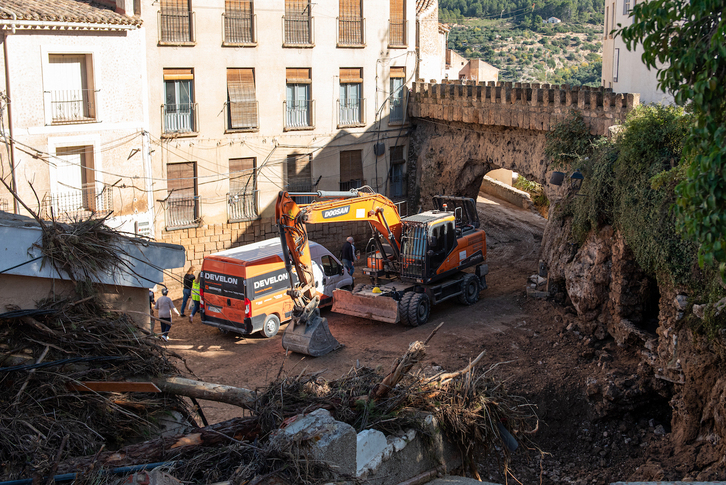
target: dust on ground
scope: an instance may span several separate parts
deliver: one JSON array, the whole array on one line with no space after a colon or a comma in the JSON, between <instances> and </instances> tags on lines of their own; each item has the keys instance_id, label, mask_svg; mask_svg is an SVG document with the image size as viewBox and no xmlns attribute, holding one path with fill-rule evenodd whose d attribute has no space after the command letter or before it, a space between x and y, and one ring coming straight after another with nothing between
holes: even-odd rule
<instances>
[{"instance_id":1,"label":"dust on ground","mask_svg":"<svg viewBox=\"0 0 726 485\"><path fill-rule=\"evenodd\" d=\"M494 367L491 372L507 384L510 394L520 394L536 405L541 424L531 443L522 443L505 477L497 456L483 457L478 467L483 479L503 483L549 483L603 484L621 480L654 480L690 478L690 466L683 457L673 456L668 436L669 414L663 401L627 410L610 409L603 412L602 403L588 398L588 382L638 375L639 358L633 351L617 347L611 340L597 342L566 328L576 319L572 309L547 301L527 299L525 291L526 278L536 273L540 243L546 220L537 214L493 198L480 196L477 202L482 225L487 234L489 274L487 278L489 288L481 293L480 301L468 308L449 301L432 308L429 324L414 328L380 323L323 310L331 331L344 348L317 359L293 354L286 357L280 343L283 327L275 338L222 335L217 329L181 318L175 318L168 346L185 357L188 365L201 380L251 389L263 388L283 370L287 375L316 372L329 379L338 378L356 365L387 369L416 340L424 340L439 321L445 324L430 343L424 365L438 365L450 371L463 368L482 351L488 352L480 365ZM240 408L206 401L202 406L210 424L242 415Z\"/></svg>"}]
</instances>

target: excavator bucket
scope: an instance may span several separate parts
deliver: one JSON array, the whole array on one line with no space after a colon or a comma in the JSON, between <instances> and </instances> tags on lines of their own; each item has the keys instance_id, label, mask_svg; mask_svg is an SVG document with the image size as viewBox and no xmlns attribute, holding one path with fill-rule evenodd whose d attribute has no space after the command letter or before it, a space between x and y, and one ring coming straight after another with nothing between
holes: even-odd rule
<instances>
[{"instance_id":1,"label":"excavator bucket","mask_svg":"<svg viewBox=\"0 0 726 485\"><path fill-rule=\"evenodd\" d=\"M292 322L289 323L282 337L282 345L284 349L298 353L315 357L322 356L342 346L332 335L328 326L327 319L320 316L318 309L308 320L307 323L300 323L296 325Z\"/></svg>"},{"instance_id":2,"label":"excavator bucket","mask_svg":"<svg viewBox=\"0 0 726 485\"><path fill-rule=\"evenodd\" d=\"M398 302L391 297L383 296L372 296L338 289L333 292L333 302L332 311L335 312L388 323L396 323L399 321L398 308Z\"/></svg>"}]
</instances>

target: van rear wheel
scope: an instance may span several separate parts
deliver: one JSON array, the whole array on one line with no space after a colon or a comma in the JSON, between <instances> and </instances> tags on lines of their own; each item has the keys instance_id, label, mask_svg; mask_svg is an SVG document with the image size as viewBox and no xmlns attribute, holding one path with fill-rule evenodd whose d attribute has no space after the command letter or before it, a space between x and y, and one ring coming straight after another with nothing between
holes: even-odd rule
<instances>
[{"instance_id":1,"label":"van rear wheel","mask_svg":"<svg viewBox=\"0 0 726 485\"><path fill-rule=\"evenodd\" d=\"M278 333L280 325L280 321L278 317L274 314L268 316L263 326L262 331L263 335L267 338L272 338Z\"/></svg>"}]
</instances>

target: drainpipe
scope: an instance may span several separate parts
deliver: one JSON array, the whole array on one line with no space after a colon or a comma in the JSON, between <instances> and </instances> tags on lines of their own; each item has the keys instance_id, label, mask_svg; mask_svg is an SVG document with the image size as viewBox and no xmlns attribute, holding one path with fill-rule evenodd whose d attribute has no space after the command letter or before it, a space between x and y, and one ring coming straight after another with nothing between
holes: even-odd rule
<instances>
[{"instance_id":1,"label":"drainpipe","mask_svg":"<svg viewBox=\"0 0 726 485\"><path fill-rule=\"evenodd\" d=\"M8 126L9 134L9 151L11 178L11 186L13 191L17 194L17 187L15 169L14 146L13 117L12 119L10 80L9 60L8 49L8 40L9 34L4 31L3 38L3 48L6 91L7 99ZM17 15L12 11L0 7L0 9L13 16L12 34L15 34L16 28ZM13 195L13 212L17 215L19 212L18 203L17 199Z\"/></svg>"}]
</instances>

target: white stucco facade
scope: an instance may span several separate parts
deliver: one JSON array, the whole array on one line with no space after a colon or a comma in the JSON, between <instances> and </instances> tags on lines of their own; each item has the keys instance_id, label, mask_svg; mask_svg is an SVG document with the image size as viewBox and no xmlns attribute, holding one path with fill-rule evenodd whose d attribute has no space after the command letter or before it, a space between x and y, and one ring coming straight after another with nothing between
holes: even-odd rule
<instances>
[{"instance_id":1,"label":"white stucco facade","mask_svg":"<svg viewBox=\"0 0 726 485\"><path fill-rule=\"evenodd\" d=\"M657 71L646 67L642 60L643 48L641 44L633 51L628 51L625 43L620 36L616 36L611 32L618 29L618 23L622 26L630 25L632 20L629 16L629 12L636 0L605 0L605 19L603 43L602 82L603 87L612 88L615 93L640 93L640 100L642 104L654 103L673 104L673 96L658 89L657 84Z\"/></svg>"},{"instance_id":2,"label":"white stucco facade","mask_svg":"<svg viewBox=\"0 0 726 485\"><path fill-rule=\"evenodd\" d=\"M116 13L112 8L102 11L116 24L79 20L75 22L6 20L2 27L3 50L0 88L10 99L9 108L4 102L3 127L8 140L12 131L15 180L18 194L29 207L44 216L69 217L84 217L93 212L100 214L112 213L109 224L130 232L139 231L146 234L151 227L152 211L148 165L144 160L149 148L144 133L147 129L145 32L131 17ZM0 153L4 175L10 175L12 165L4 146ZM4 209L13 211L13 197L2 187L0 194ZM20 206L19 213L27 213Z\"/></svg>"},{"instance_id":3,"label":"white stucco facade","mask_svg":"<svg viewBox=\"0 0 726 485\"><path fill-rule=\"evenodd\" d=\"M339 0L325 0L310 4L310 38L300 46L285 43L285 0L252 1L253 23L252 43L231 45L224 29L225 3L217 0L193 0L189 3L192 21L188 42L165 42L161 37L161 9L159 1L143 0L141 10L146 30L149 111L155 198L157 202L157 230L171 230L186 225L170 219L168 196L174 197L173 184L184 187L176 193L196 194L195 225L234 222L232 213L234 188L230 176L231 160L242 160L253 168L233 173L232 179L244 178L255 191L255 210L246 212L247 219L272 217L278 191L289 188L291 156L310 159L310 188L317 190L341 190L341 157L361 157L362 182L389 196L400 195L400 177L405 175L405 163L398 163L394 175L390 160L405 162L407 151L407 119L391 120L392 76L403 76L400 81L409 87L417 72L415 1L405 1L405 34L402 42L392 42L389 25L390 0L362 0L363 42L358 45L341 45L339 30ZM236 72L252 73L254 100L257 106L256 126L234 130L229 110L231 96L228 78ZM297 70L299 76L310 76L304 81L308 102L304 126L290 126L288 110L292 70ZM341 118L341 75L349 76L356 73L361 105L354 124ZM180 130L174 128L169 100L175 96L191 96L193 111L187 120L195 126ZM194 169L196 185L183 183L184 175L166 185L170 168L174 174ZM183 93L174 87L176 78Z\"/></svg>"}]
</instances>

